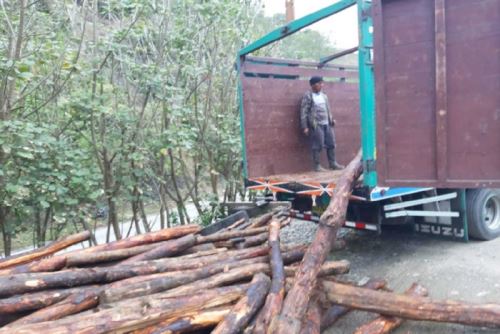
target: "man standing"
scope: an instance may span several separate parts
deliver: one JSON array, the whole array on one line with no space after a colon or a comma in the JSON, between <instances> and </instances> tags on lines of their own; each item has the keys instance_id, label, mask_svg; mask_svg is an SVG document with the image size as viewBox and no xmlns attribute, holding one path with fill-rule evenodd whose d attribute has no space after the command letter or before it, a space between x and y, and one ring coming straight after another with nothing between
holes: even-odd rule
<instances>
[{"instance_id":1,"label":"man standing","mask_svg":"<svg viewBox=\"0 0 500 334\"><path fill-rule=\"evenodd\" d=\"M326 148L329 165L330 169L335 170L341 169L345 167L336 162L335 155L335 139L332 127L336 124L332 116L327 96L322 91L323 81L322 77L317 76L313 76L309 81L311 89L304 94L301 105L300 117L301 125L304 134L310 138L312 149L313 164L315 171L326 171L320 164L320 154L323 147Z\"/></svg>"}]
</instances>

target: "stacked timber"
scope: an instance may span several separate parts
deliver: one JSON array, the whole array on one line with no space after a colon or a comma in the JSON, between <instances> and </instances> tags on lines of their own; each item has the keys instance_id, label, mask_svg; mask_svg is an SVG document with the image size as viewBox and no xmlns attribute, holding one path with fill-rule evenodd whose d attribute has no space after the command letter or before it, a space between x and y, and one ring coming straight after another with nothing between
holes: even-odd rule
<instances>
[{"instance_id":1,"label":"stacked timber","mask_svg":"<svg viewBox=\"0 0 500 334\"><path fill-rule=\"evenodd\" d=\"M457 323L487 327L500 328L500 305L493 304L481 305L450 301L435 301L429 298L425 287L415 284L402 294L391 292L383 279L372 279L361 285L347 281L341 275L349 272L349 261L327 261L327 255L335 246L337 231L343 222L352 184L361 172L359 155L345 170L328 209L322 217L316 236L311 245L284 244L280 240L280 231L290 220L275 212L248 220L243 219L207 236L197 225L178 226L80 250L63 252L65 248L89 238L89 233L80 233L55 242L43 248L0 261L0 334L13 333L190 333L318 333L332 326L345 314L358 310L374 312L374 320L357 328L356 333L389 333L407 319Z\"/></svg>"}]
</instances>

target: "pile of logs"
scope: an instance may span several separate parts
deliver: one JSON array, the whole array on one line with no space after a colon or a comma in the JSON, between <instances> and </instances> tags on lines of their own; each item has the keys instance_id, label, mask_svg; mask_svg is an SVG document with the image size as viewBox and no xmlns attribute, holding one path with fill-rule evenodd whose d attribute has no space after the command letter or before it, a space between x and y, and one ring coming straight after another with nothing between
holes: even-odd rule
<instances>
[{"instance_id":1,"label":"pile of logs","mask_svg":"<svg viewBox=\"0 0 500 334\"><path fill-rule=\"evenodd\" d=\"M32 252L0 260L0 327L0 333L188 333L318 333L332 326L342 316L353 310L362 310L377 313L373 321L357 329L356 333L389 333L407 319L453 322L500 328L500 305L477 305L448 301L434 301L428 298L426 289L416 283L401 295L389 291L384 280L372 279L360 285L347 281L340 276L350 271L349 261L326 261L342 222L353 182L361 172L359 159L353 161L346 169L328 209L322 217L315 240L309 245L280 243L280 230L290 222L275 211L250 220L242 219L214 233L206 234L196 225L178 226L80 250L59 252L69 246L89 238L88 232L74 235Z\"/></svg>"}]
</instances>

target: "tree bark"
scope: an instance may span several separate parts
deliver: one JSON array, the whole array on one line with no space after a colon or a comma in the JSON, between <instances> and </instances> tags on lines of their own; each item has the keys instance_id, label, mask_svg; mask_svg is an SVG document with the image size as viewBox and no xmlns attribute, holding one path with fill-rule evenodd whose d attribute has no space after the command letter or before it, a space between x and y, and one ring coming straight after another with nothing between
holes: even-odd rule
<instances>
[{"instance_id":1,"label":"tree bark","mask_svg":"<svg viewBox=\"0 0 500 334\"><path fill-rule=\"evenodd\" d=\"M390 333L397 328L402 324L404 320L400 318L393 317L387 316L379 316L379 317L364 325L358 328L353 334L385 334ZM414 283L405 293L406 296L424 297L428 296L428 291L422 286L418 284Z\"/></svg>"},{"instance_id":2,"label":"tree bark","mask_svg":"<svg viewBox=\"0 0 500 334\"><path fill-rule=\"evenodd\" d=\"M56 320L72 314L78 313L82 311L96 307L99 302L98 296L99 288L97 289L85 289L70 295L63 300L55 304L39 310L29 315L19 319L9 324L6 328L10 328L21 325L50 321Z\"/></svg>"},{"instance_id":3,"label":"tree bark","mask_svg":"<svg viewBox=\"0 0 500 334\"><path fill-rule=\"evenodd\" d=\"M197 236L197 241L196 239L197 244L207 243L210 242L214 242L231 239L235 238L244 237L260 234L268 231L268 226L264 227L261 227L243 230L238 230L219 233L212 234L207 236Z\"/></svg>"},{"instance_id":4,"label":"tree bark","mask_svg":"<svg viewBox=\"0 0 500 334\"><path fill-rule=\"evenodd\" d=\"M233 262L232 264L226 263L214 264L203 268L186 271L180 271L163 273L131 278L126 280L119 281L108 285L101 295L101 300L106 303L110 303L125 299L156 293L171 289L200 280L202 280L236 266L241 266L240 262ZM251 261L265 261L265 259L256 258Z\"/></svg>"},{"instance_id":5,"label":"tree bark","mask_svg":"<svg viewBox=\"0 0 500 334\"><path fill-rule=\"evenodd\" d=\"M146 275L170 271L196 269L215 263L227 263L256 257L265 255L268 251L268 247L256 247L253 248L235 251L203 257L186 260L182 262L175 258L141 262L134 264L120 264L112 267L100 268L70 269L57 272L44 273L22 274L10 276L0 276L0 297L9 296L17 294L38 291L50 288L70 287L95 283L111 282L139 275ZM295 256L300 255L298 251Z\"/></svg>"},{"instance_id":6,"label":"tree bark","mask_svg":"<svg viewBox=\"0 0 500 334\"><path fill-rule=\"evenodd\" d=\"M90 253L82 253L68 254L66 260L66 267L76 267L84 265L88 265L108 262L120 260L143 253L157 247L157 244L147 244L129 248L106 251Z\"/></svg>"},{"instance_id":7,"label":"tree bark","mask_svg":"<svg viewBox=\"0 0 500 334\"><path fill-rule=\"evenodd\" d=\"M10 329L0 329L0 334L10 334L14 332L18 334L29 334L49 333L53 334L72 333L104 333L115 332L122 333L144 328L163 321L178 319L189 313L228 304L241 298L248 289L248 285L240 285L204 291L192 296L169 299L165 299L158 297L141 298L130 302L125 306L107 309L82 315L69 316L55 321L17 326Z\"/></svg>"},{"instance_id":8,"label":"tree bark","mask_svg":"<svg viewBox=\"0 0 500 334\"><path fill-rule=\"evenodd\" d=\"M338 319L346 314L353 309L347 307L335 304L328 309L321 317L321 332L332 326ZM374 290L378 290L384 288L387 283L385 280L377 279L370 279L368 282L362 285L363 288Z\"/></svg>"},{"instance_id":9,"label":"tree bark","mask_svg":"<svg viewBox=\"0 0 500 334\"><path fill-rule=\"evenodd\" d=\"M72 245L88 240L90 236L90 232L86 231L80 233L71 235L56 241L44 247L34 250L30 252L7 258L0 260L0 269L3 269L29 262L39 259L43 257L51 255L58 251L66 248Z\"/></svg>"},{"instance_id":10,"label":"tree bark","mask_svg":"<svg viewBox=\"0 0 500 334\"><path fill-rule=\"evenodd\" d=\"M262 273L255 275L245 296L241 298L238 302L212 332L214 334L238 334L243 330L253 316L263 304L271 284L270 278Z\"/></svg>"},{"instance_id":11,"label":"tree bark","mask_svg":"<svg viewBox=\"0 0 500 334\"><path fill-rule=\"evenodd\" d=\"M268 239L268 234L267 232L256 235L244 238L243 242L236 243L236 245L235 245L237 249L241 249L250 247L260 245L267 241Z\"/></svg>"},{"instance_id":12,"label":"tree bark","mask_svg":"<svg viewBox=\"0 0 500 334\"><path fill-rule=\"evenodd\" d=\"M132 332L132 334L151 334L174 333L189 333L198 330L202 330L214 327L223 320L226 315L230 312L230 305L204 310L183 316L182 318L176 320L166 321L153 326Z\"/></svg>"},{"instance_id":13,"label":"tree bark","mask_svg":"<svg viewBox=\"0 0 500 334\"><path fill-rule=\"evenodd\" d=\"M5 314L10 314L26 312L44 308L59 302L63 300L74 293L79 292L85 289L95 289L99 287L95 284L94 286L90 286L65 289L61 289L18 295L8 298L0 299L0 315Z\"/></svg>"},{"instance_id":14,"label":"tree bark","mask_svg":"<svg viewBox=\"0 0 500 334\"><path fill-rule=\"evenodd\" d=\"M22 265L7 269L0 270L0 276L24 273L46 272L59 270L65 266L67 256L78 254L84 254L128 248L141 245L178 238L191 233L197 233L201 228L197 225L186 225L184 226L176 227L137 236L85 249L71 252L48 259L45 259L31 263Z\"/></svg>"},{"instance_id":15,"label":"tree bark","mask_svg":"<svg viewBox=\"0 0 500 334\"><path fill-rule=\"evenodd\" d=\"M279 317L276 327L276 333L281 334L290 334L299 333L307 308L311 294L316 285L316 281L317 275L331 248L336 239L337 232L344 222L349 199L355 180L360 176L362 171L361 156L361 150L357 155L349 164L343 172L337 184L329 205L326 210L321 216L318 229L316 233L315 238L306 253L295 278L295 282L285 299L282 311Z\"/></svg>"},{"instance_id":16,"label":"tree bark","mask_svg":"<svg viewBox=\"0 0 500 334\"><path fill-rule=\"evenodd\" d=\"M467 325L496 328L500 328L500 304L475 304L453 301L434 301L428 298L422 297L407 296L389 292L373 291L365 288L355 287L333 282L323 281L321 286L327 294L327 298L332 302L356 309L415 320L457 323Z\"/></svg>"},{"instance_id":17,"label":"tree bark","mask_svg":"<svg viewBox=\"0 0 500 334\"><path fill-rule=\"evenodd\" d=\"M249 227L250 229L255 228L261 227L266 225L271 219L273 217L273 213L268 213L256 219Z\"/></svg>"},{"instance_id":18,"label":"tree bark","mask_svg":"<svg viewBox=\"0 0 500 334\"><path fill-rule=\"evenodd\" d=\"M171 240L160 243L157 247L145 252L131 257L121 262L122 263L132 263L136 262L156 259L169 256L176 255L189 248L195 245L196 241L196 237L192 234L190 234L177 239Z\"/></svg>"},{"instance_id":19,"label":"tree bark","mask_svg":"<svg viewBox=\"0 0 500 334\"><path fill-rule=\"evenodd\" d=\"M302 328L300 332L302 334L320 334L321 330L320 331L321 325L321 310L318 296L313 296L310 301L306 314L305 320L303 322Z\"/></svg>"},{"instance_id":20,"label":"tree bark","mask_svg":"<svg viewBox=\"0 0 500 334\"><path fill-rule=\"evenodd\" d=\"M271 287L263 308L258 314L255 324L255 333L265 333L273 318L280 313L285 294L285 273L283 261L280 249L280 241L279 237L280 227L280 223L275 220L271 220L269 234L269 241L270 251L269 255L271 260L272 282Z\"/></svg>"}]
</instances>

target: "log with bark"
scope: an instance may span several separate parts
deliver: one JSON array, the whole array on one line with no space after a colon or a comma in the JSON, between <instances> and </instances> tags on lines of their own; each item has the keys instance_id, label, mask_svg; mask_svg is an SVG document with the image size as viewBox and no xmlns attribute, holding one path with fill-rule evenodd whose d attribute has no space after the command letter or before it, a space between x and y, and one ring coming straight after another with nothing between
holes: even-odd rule
<instances>
[{"instance_id":1,"label":"log with bark","mask_svg":"<svg viewBox=\"0 0 500 334\"><path fill-rule=\"evenodd\" d=\"M10 328L21 325L56 320L64 317L73 314L95 307L99 304L99 300L98 295L101 289L102 288L97 288L93 289L85 289L70 295L63 300L55 304L37 311L27 316L13 322L4 328Z\"/></svg>"},{"instance_id":2,"label":"log with bark","mask_svg":"<svg viewBox=\"0 0 500 334\"><path fill-rule=\"evenodd\" d=\"M225 253L212 255L180 261L175 258L171 258L141 262L132 264L120 264L112 267L100 268L69 269L56 272L21 274L6 277L4 276L0 277L0 297L12 296L12 295L43 290L51 288L70 287L96 283L104 283L111 282L139 275L146 275L170 271L195 269L203 267L213 263L217 263L241 260L266 255L268 251L268 246L262 246L240 250L229 251Z\"/></svg>"},{"instance_id":3,"label":"log with bark","mask_svg":"<svg viewBox=\"0 0 500 334\"><path fill-rule=\"evenodd\" d=\"M280 241L279 237L280 229L280 223L276 220L272 220L270 224L269 236L270 258L272 277L272 283L263 308L259 312L255 321L254 333L265 333L273 318L280 313L285 294L285 273L283 260L280 249Z\"/></svg>"},{"instance_id":4,"label":"log with bark","mask_svg":"<svg viewBox=\"0 0 500 334\"><path fill-rule=\"evenodd\" d=\"M226 305L228 306L223 306L183 315L181 318L162 322L144 329L133 331L132 334L153 334L176 333L190 333L199 330L207 329L215 327L218 323L222 321L226 315L230 312L232 305Z\"/></svg>"},{"instance_id":5,"label":"log with bark","mask_svg":"<svg viewBox=\"0 0 500 334\"><path fill-rule=\"evenodd\" d=\"M320 334L321 330L321 309L319 299L319 292L316 292L311 299L308 306L305 319L304 319L300 333L303 334Z\"/></svg>"},{"instance_id":6,"label":"log with bark","mask_svg":"<svg viewBox=\"0 0 500 334\"><path fill-rule=\"evenodd\" d=\"M92 286L81 287L66 289L59 289L18 295L8 298L0 299L0 315L19 313L41 309L59 302L76 292L80 292L84 289L90 288L91 289L100 287L97 284Z\"/></svg>"},{"instance_id":7,"label":"log with bark","mask_svg":"<svg viewBox=\"0 0 500 334\"><path fill-rule=\"evenodd\" d=\"M65 267L68 255L83 254L122 249L157 242L169 240L175 238L181 237L188 234L197 233L201 228L197 225L185 225L183 226L171 228L139 235L126 239L119 240L108 244L104 244L81 250L70 252L66 254L54 256L53 258L45 259L21 265L16 266L6 269L0 271L0 276L4 276L22 273L49 272L59 270Z\"/></svg>"},{"instance_id":8,"label":"log with bark","mask_svg":"<svg viewBox=\"0 0 500 334\"><path fill-rule=\"evenodd\" d=\"M120 263L132 263L136 262L156 259L169 256L176 255L189 248L195 245L196 241L196 237L192 234L190 234L180 238L167 241L161 243L154 248L148 251L129 258Z\"/></svg>"},{"instance_id":9,"label":"log with bark","mask_svg":"<svg viewBox=\"0 0 500 334\"><path fill-rule=\"evenodd\" d=\"M286 334L299 333L302 325L302 320L305 316L311 294L316 285L317 275L331 248L336 239L338 229L342 226L345 220L347 207L354 183L362 173L361 150L344 170L339 179L330 202L326 210L321 216L317 232L313 241L306 253L295 278L295 282L292 288L285 298L282 311L277 321L275 333Z\"/></svg>"},{"instance_id":10,"label":"log with bark","mask_svg":"<svg viewBox=\"0 0 500 334\"><path fill-rule=\"evenodd\" d=\"M267 257L258 257L239 261L233 261L229 260L225 262L217 263L197 269L191 270L170 272L130 278L130 279L119 281L108 285L101 295L102 301L108 303L120 300L154 293L174 288L203 279L233 268L254 264L263 263L267 261Z\"/></svg>"},{"instance_id":11,"label":"log with bark","mask_svg":"<svg viewBox=\"0 0 500 334\"><path fill-rule=\"evenodd\" d=\"M250 236L260 234L268 231L268 226L263 226L265 227L261 227L242 230L236 230L218 233L211 234L206 236L197 236L196 241L197 244L201 244L205 243L214 242L232 239L237 238Z\"/></svg>"},{"instance_id":12,"label":"log with bark","mask_svg":"<svg viewBox=\"0 0 500 334\"><path fill-rule=\"evenodd\" d=\"M88 240L90 236L90 232L86 231L80 233L71 235L63 238L59 240L53 242L48 245L20 255L16 256L9 257L0 260L0 269L4 269L36 260L40 259L47 256L51 255L72 245Z\"/></svg>"},{"instance_id":13,"label":"log with bark","mask_svg":"<svg viewBox=\"0 0 500 334\"><path fill-rule=\"evenodd\" d=\"M271 281L268 276L260 273L256 275L250 284L250 286L244 297L242 297L212 332L214 334L238 334L243 330L253 316L263 304L270 287Z\"/></svg>"},{"instance_id":14,"label":"log with bark","mask_svg":"<svg viewBox=\"0 0 500 334\"><path fill-rule=\"evenodd\" d=\"M364 325L355 330L354 334L385 334L390 333L397 328L402 324L404 320L400 318L387 316L380 316L375 319ZM428 291L422 286L416 283L414 283L404 294L408 296L425 297L428 295Z\"/></svg>"},{"instance_id":15,"label":"log with bark","mask_svg":"<svg viewBox=\"0 0 500 334\"><path fill-rule=\"evenodd\" d=\"M0 329L0 334L10 334L14 332L18 334L29 334L49 333L53 334L74 333L102 333L117 332L122 333L144 328L163 321L176 320L184 315L227 304L235 301L243 297L248 289L248 285L240 285L204 291L192 296L188 296L169 299L146 297L134 301L130 301L126 307L112 308L90 313L69 316L58 320L33 324L21 325L6 329Z\"/></svg>"},{"instance_id":16,"label":"log with bark","mask_svg":"<svg viewBox=\"0 0 500 334\"><path fill-rule=\"evenodd\" d=\"M352 309L348 307L335 304L327 309L327 311L322 315L321 320L321 332L332 326L337 320L351 311ZM367 282L360 286L367 289L376 290L383 289L387 284L386 280L380 279L371 279Z\"/></svg>"},{"instance_id":17,"label":"log with bark","mask_svg":"<svg viewBox=\"0 0 500 334\"><path fill-rule=\"evenodd\" d=\"M352 308L392 316L415 320L457 323L467 325L496 328L500 328L500 304L473 304L455 301L434 301L428 298L402 295L390 292L379 291L375 291L364 288L356 287L329 281L323 281L321 286L327 294L327 298L332 302Z\"/></svg>"}]
</instances>

